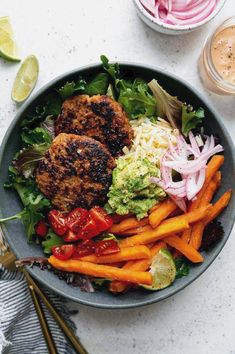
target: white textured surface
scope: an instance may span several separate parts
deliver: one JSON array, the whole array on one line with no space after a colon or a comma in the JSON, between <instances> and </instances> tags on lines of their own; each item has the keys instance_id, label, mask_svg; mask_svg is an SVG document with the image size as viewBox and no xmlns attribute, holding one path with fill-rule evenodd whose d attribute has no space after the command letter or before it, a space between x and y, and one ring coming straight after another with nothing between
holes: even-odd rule
<instances>
[{"instance_id":1,"label":"white textured surface","mask_svg":"<svg viewBox=\"0 0 235 354\"><path fill-rule=\"evenodd\" d=\"M229 0L217 18L204 29L181 37L171 37L153 32L142 23L137 17L131 0L121 0L117 1L105 0L96 1L92 0L83 1L79 0L61 1L1 0L0 16L9 15L15 30L17 41L21 49L22 57L32 53L37 55L40 63L40 75L36 90L59 74L82 65L98 61L100 54L104 53L112 60L127 60L157 65L184 78L205 94L220 114L232 136L235 136L235 125L234 121L235 103L234 98L211 95L204 91L198 77L196 65L199 54L208 32L224 19L235 13L235 1ZM220 255L208 271L190 286L179 294L165 301L142 309L119 311L98 310L73 304L80 313L74 317L77 324L79 336L91 354L127 354L131 353L166 354L235 354L235 338L234 334L235 312L235 284L234 280L235 268L234 256L235 242L234 233ZM12 83L18 68L17 64L8 63L0 60L0 138L1 140L17 109L10 99Z\"/></svg>"}]
</instances>

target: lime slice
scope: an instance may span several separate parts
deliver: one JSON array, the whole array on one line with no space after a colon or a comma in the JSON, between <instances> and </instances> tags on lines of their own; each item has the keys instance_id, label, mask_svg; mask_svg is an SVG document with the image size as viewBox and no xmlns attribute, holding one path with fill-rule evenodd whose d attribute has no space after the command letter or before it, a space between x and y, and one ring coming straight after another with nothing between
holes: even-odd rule
<instances>
[{"instance_id":1,"label":"lime slice","mask_svg":"<svg viewBox=\"0 0 235 354\"><path fill-rule=\"evenodd\" d=\"M1 56L7 60L14 61L20 61L20 59L18 57L18 50L16 44L12 38L9 33L0 27L0 56Z\"/></svg>"},{"instance_id":2,"label":"lime slice","mask_svg":"<svg viewBox=\"0 0 235 354\"><path fill-rule=\"evenodd\" d=\"M0 28L2 29L9 34L10 37L14 36L13 35L13 31L11 26L9 17L7 16L3 17L0 17Z\"/></svg>"},{"instance_id":3,"label":"lime slice","mask_svg":"<svg viewBox=\"0 0 235 354\"><path fill-rule=\"evenodd\" d=\"M26 100L32 91L36 84L38 78L39 68L39 64L37 58L33 55L29 55L24 61L21 65L14 82L12 90L12 98L15 102L20 103Z\"/></svg>"},{"instance_id":4,"label":"lime slice","mask_svg":"<svg viewBox=\"0 0 235 354\"><path fill-rule=\"evenodd\" d=\"M168 250L162 249L156 254L156 255L153 259L150 270L150 272L153 276L153 282L152 286L149 286L143 285L144 288L150 290L154 291L162 289L167 287L173 283L175 279L176 275L176 269L174 260L171 254Z\"/></svg>"}]
</instances>

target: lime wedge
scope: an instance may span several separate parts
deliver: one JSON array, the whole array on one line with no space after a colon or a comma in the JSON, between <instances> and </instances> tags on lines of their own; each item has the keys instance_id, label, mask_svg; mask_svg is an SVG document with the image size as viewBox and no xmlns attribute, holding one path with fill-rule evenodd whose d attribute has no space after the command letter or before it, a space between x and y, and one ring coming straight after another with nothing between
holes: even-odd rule
<instances>
[{"instance_id":1,"label":"lime wedge","mask_svg":"<svg viewBox=\"0 0 235 354\"><path fill-rule=\"evenodd\" d=\"M15 61L20 61L19 57L18 56L18 50L16 44L12 38L9 33L0 27L0 56L6 59L6 60Z\"/></svg>"},{"instance_id":2,"label":"lime wedge","mask_svg":"<svg viewBox=\"0 0 235 354\"><path fill-rule=\"evenodd\" d=\"M11 26L9 17L7 16L3 17L0 17L0 28L2 29L9 34L10 37L14 36L13 35L13 31Z\"/></svg>"},{"instance_id":3,"label":"lime wedge","mask_svg":"<svg viewBox=\"0 0 235 354\"><path fill-rule=\"evenodd\" d=\"M150 270L150 272L153 276L153 282L152 286L141 285L146 289L154 291L162 289L167 287L173 283L175 279L176 275L176 269L174 260L171 254L168 250L162 249L156 254L156 255L153 259Z\"/></svg>"},{"instance_id":4,"label":"lime wedge","mask_svg":"<svg viewBox=\"0 0 235 354\"><path fill-rule=\"evenodd\" d=\"M37 59L34 55L30 55L25 59L21 65L14 82L12 90L12 98L15 102L20 103L26 100L32 91L36 84L38 78L39 68L39 64Z\"/></svg>"}]
</instances>

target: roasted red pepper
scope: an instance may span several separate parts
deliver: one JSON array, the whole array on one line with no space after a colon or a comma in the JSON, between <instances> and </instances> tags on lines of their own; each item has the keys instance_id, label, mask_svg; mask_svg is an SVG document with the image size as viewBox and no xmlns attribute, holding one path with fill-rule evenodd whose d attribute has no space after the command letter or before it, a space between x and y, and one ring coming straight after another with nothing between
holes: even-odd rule
<instances>
[{"instance_id":1,"label":"roasted red pepper","mask_svg":"<svg viewBox=\"0 0 235 354\"><path fill-rule=\"evenodd\" d=\"M67 224L66 217L64 214L57 210L51 210L48 215L48 219L52 228L57 235L62 236L67 232L68 228Z\"/></svg>"},{"instance_id":2,"label":"roasted red pepper","mask_svg":"<svg viewBox=\"0 0 235 354\"><path fill-rule=\"evenodd\" d=\"M67 244L69 245L56 246L52 247L52 254L58 259L62 260L66 260L70 258L71 258L74 253L76 249L75 245L71 244Z\"/></svg>"},{"instance_id":3,"label":"roasted red pepper","mask_svg":"<svg viewBox=\"0 0 235 354\"><path fill-rule=\"evenodd\" d=\"M37 235L43 238L46 237L49 228L45 221L46 220L41 220L36 224L35 229L36 235Z\"/></svg>"},{"instance_id":4,"label":"roasted red pepper","mask_svg":"<svg viewBox=\"0 0 235 354\"><path fill-rule=\"evenodd\" d=\"M113 239L109 239L111 240L103 240L96 243L95 249L95 253L97 256L101 256L109 254L116 253L120 252L120 248L118 244L118 242Z\"/></svg>"}]
</instances>

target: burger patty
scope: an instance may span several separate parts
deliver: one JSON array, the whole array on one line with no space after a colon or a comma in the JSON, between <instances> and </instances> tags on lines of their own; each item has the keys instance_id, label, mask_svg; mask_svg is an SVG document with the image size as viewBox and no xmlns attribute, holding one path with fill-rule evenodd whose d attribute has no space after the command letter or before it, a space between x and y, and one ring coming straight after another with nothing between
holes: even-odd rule
<instances>
[{"instance_id":1,"label":"burger patty","mask_svg":"<svg viewBox=\"0 0 235 354\"><path fill-rule=\"evenodd\" d=\"M53 141L49 149L45 154L43 159L40 162L36 171L36 180L39 187L42 192L47 198L51 200L53 206L62 211L69 211L76 207L90 208L95 205L103 205L106 201L107 194L112 181L112 170L115 166L115 161L106 147L99 142L89 137L70 134L60 133Z\"/></svg>"},{"instance_id":2,"label":"burger patty","mask_svg":"<svg viewBox=\"0 0 235 354\"><path fill-rule=\"evenodd\" d=\"M62 133L62 132L88 136L97 140L106 145L111 154L115 157L121 154L124 146L130 146L133 135L133 131L129 123L128 117L120 104L109 97L104 95L96 95L92 96L84 95L78 95L64 101L61 114L58 117L55 126L56 135Z\"/></svg>"}]
</instances>

